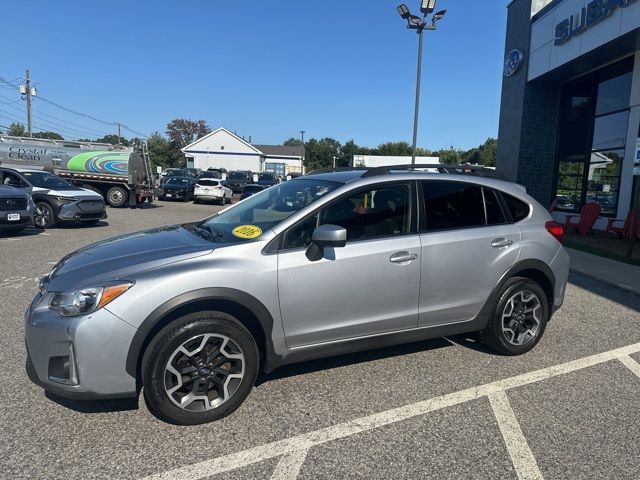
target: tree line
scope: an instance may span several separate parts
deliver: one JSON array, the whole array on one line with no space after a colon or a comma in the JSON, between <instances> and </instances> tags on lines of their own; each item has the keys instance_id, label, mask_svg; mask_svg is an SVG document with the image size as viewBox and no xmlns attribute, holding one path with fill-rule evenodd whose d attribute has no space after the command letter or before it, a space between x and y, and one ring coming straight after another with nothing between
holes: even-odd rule
<instances>
[{"instance_id":1,"label":"tree line","mask_svg":"<svg viewBox=\"0 0 640 480\"><path fill-rule=\"evenodd\" d=\"M353 155L411 156L412 151L411 145L406 142L387 142L373 148L357 145L353 139L343 143L329 136L321 139L312 138L305 142L305 158L307 171L332 167L335 158L336 167L352 167ZM177 118L167 124L165 134L155 131L147 140L150 158L154 164L164 168L186 166L186 160L182 148L209 133L211 129L204 120L194 120ZM468 150L452 147L432 151L421 148L417 148L417 156L432 156L439 157L440 163L455 164L471 163L476 165L495 166L497 147L497 140L489 137L483 144ZM115 135L106 135L95 139L80 139L80 141L89 141L130 146L133 140ZM26 136L26 131L24 125L17 123L12 123L7 131L7 135ZM62 136L54 132L39 132L33 134L34 138L47 138L65 140ZM282 145L301 146L301 139L289 138Z\"/></svg>"}]
</instances>

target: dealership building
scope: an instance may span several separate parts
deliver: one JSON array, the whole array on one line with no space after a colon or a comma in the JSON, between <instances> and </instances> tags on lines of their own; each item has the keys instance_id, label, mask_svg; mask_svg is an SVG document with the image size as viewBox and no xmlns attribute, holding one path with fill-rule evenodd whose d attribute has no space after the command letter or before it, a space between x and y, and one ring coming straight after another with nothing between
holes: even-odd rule
<instances>
[{"instance_id":1,"label":"dealership building","mask_svg":"<svg viewBox=\"0 0 640 480\"><path fill-rule=\"evenodd\" d=\"M640 160L640 0L513 0L508 6L508 17L501 105L497 166L508 178L526 186L529 193L546 206L555 205L554 215L561 220L566 212L578 212L585 203L596 201L603 207L602 217L625 218L630 209L634 187L634 164Z\"/></svg>"}]
</instances>

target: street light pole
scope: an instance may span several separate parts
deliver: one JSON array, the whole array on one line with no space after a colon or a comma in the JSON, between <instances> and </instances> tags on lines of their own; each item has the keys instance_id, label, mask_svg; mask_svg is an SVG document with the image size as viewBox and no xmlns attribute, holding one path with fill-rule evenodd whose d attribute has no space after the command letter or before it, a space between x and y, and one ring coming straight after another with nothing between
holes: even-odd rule
<instances>
[{"instance_id":1,"label":"street light pole","mask_svg":"<svg viewBox=\"0 0 640 480\"><path fill-rule=\"evenodd\" d=\"M416 30L418 35L418 56L415 103L412 150L412 166L416 164L417 142L417 135L419 116L422 65L423 49L423 38L424 30L436 30L436 23L444 17L446 10L441 10L434 14L431 20L431 25L427 25L427 15L433 12L435 8L436 0L422 0L420 8L423 17L412 15L405 3L397 6L397 10L400 16L407 21L407 28Z\"/></svg>"},{"instance_id":2,"label":"street light pole","mask_svg":"<svg viewBox=\"0 0 640 480\"><path fill-rule=\"evenodd\" d=\"M301 167L301 171L300 173L304 174L304 168L306 157L305 159L306 152L304 140L304 137L305 131L303 130L300 131L301 135L302 150Z\"/></svg>"},{"instance_id":3,"label":"street light pole","mask_svg":"<svg viewBox=\"0 0 640 480\"><path fill-rule=\"evenodd\" d=\"M422 63L423 37L424 27L418 28L418 52L417 73L414 117L412 151L412 162L411 160L412 167L416 162L417 138L419 115L420 96L421 84Z\"/></svg>"}]
</instances>

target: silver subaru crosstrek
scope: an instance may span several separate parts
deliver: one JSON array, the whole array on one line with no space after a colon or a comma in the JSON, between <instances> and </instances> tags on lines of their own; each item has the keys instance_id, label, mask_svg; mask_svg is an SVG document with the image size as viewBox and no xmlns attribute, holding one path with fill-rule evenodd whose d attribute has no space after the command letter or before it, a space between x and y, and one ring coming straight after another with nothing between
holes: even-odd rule
<instances>
[{"instance_id":1,"label":"silver subaru crosstrek","mask_svg":"<svg viewBox=\"0 0 640 480\"><path fill-rule=\"evenodd\" d=\"M517 355L529 351L539 341L554 311L562 304L569 271L569 258L561 244L563 228L517 184L486 177L491 171L472 168L468 174L444 167L419 171L396 167L315 173L271 187L203 221L155 229L118 237L85 247L65 257L40 282L39 292L26 313L27 370L31 379L46 390L69 398L88 399L136 396L142 390L151 409L158 417L175 424L196 424L216 420L235 410L250 393L259 371L270 372L284 364L448 335L476 332L487 345L503 355Z\"/></svg>"}]
</instances>

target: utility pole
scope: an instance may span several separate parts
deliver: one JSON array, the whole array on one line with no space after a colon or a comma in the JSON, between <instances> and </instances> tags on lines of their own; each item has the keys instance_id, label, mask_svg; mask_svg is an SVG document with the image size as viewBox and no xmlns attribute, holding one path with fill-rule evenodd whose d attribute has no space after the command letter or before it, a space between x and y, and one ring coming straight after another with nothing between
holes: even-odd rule
<instances>
[{"instance_id":1,"label":"utility pole","mask_svg":"<svg viewBox=\"0 0 640 480\"><path fill-rule=\"evenodd\" d=\"M304 138L305 131L301 129L300 134L301 132L302 152L301 167L301 171L300 173L304 174L304 171L306 151L305 147Z\"/></svg>"},{"instance_id":2,"label":"utility pole","mask_svg":"<svg viewBox=\"0 0 640 480\"><path fill-rule=\"evenodd\" d=\"M23 92L26 96L26 102L27 126L28 136L31 137L33 136L32 131L32 103L31 99L32 95L35 95L35 90L32 91L30 83L30 79L29 70L27 69L25 73L25 85L23 86L24 92Z\"/></svg>"}]
</instances>

